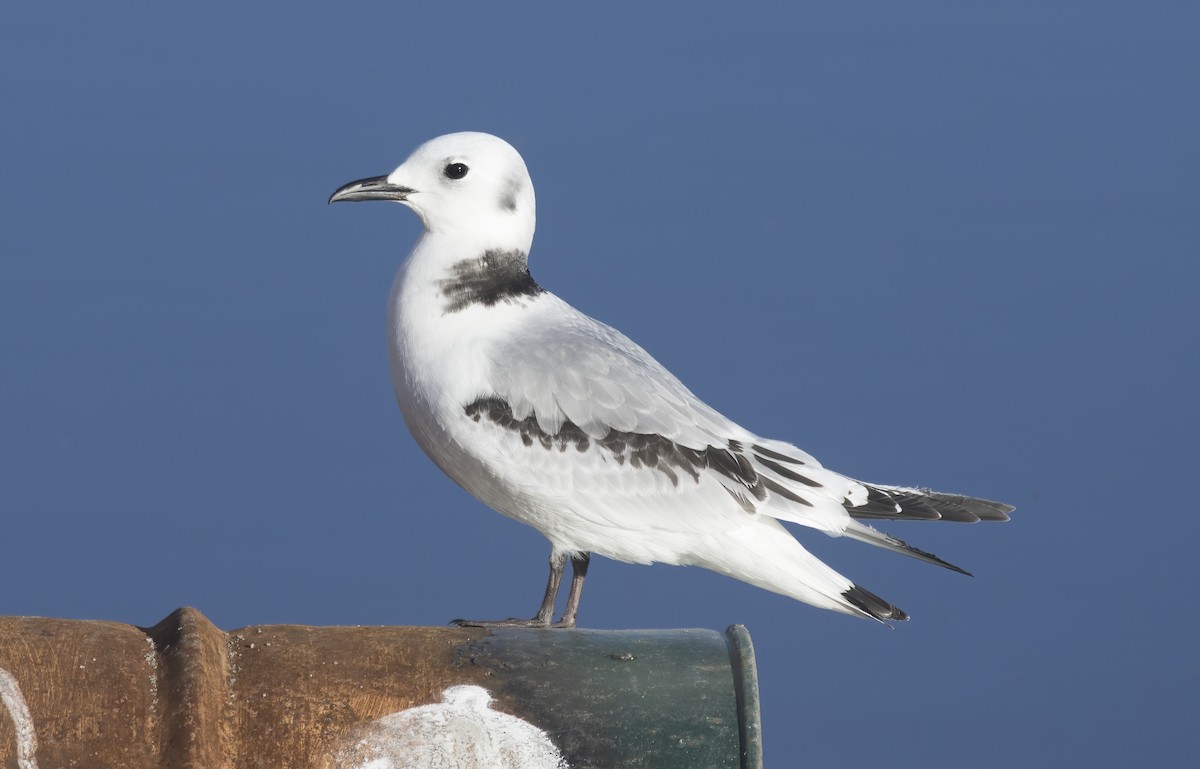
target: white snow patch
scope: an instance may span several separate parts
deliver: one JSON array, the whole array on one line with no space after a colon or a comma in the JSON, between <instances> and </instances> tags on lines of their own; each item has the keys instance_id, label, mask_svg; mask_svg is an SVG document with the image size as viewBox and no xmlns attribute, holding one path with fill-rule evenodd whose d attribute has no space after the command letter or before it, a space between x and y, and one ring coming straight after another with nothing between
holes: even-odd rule
<instances>
[{"instance_id":1,"label":"white snow patch","mask_svg":"<svg viewBox=\"0 0 1200 769\"><path fill-rule=\"evenodd\" d=\"M490 709L491 697L485 689L470 684L445 688L442 703L419 706L383 717L365 726L350 745L339 752L336 766L340 769L570 769L547 734L525 720Z\"/></svg>"},{"instance_id":2,"label":"white snow patch","mask_svg":"<svg viewBox=\"0 0 1200 769\"><path fill-rule=\"evenodd\" d=\"M13 722L16 736L16 757L18 769L38 769L36 761L37 739L32 717L30 711L15 677L4 668L0 668L0 700L6 708Z\"/></svg>"}]
</instances>

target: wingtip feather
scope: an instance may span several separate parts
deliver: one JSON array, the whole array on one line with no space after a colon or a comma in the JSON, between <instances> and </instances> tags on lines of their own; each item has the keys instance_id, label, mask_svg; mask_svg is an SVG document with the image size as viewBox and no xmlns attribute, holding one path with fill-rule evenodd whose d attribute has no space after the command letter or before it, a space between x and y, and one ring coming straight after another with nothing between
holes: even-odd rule
<instances>
[{"instance_id":1,"label":"wingtip feather","mask_svg":"<svg viewBox=\"0 0 1200 769\"><path fill-rule=\"evenodd\" d=\"M886 621L906 621L910 618L907 613L871 592L857 585L851 585L851 587L842 593L843 598L857 609L872 618L886 624Z\"/></svg>"}]
</instances>

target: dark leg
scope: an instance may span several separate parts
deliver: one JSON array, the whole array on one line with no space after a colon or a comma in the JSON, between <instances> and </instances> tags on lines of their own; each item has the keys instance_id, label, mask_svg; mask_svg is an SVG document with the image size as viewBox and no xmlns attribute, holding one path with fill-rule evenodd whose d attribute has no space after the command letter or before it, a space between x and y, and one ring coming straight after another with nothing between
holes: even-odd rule
<instances>
[{"instance_id":1,"label":"dark leg","mask_svg":"<svg viewBox=\"0 0 1200 769\"><path fill-rule=\"evenodd\" d=\"M561 618L553 627L560 628L574 628L580 603L583 586L587 573L590 560L590 553L582 553L572 557L573 575L564 612Z\"/></svg>"},{"instance_id":2,"label":"dark leg","mask_svg":"<svg viewBox=\"0 0 1200 769\"><path fill-rule=\"evenodd\" d=\"M550 627L557 594L560 588L567 558L565 553L552 551L549 560L550 572L543 600L536 616L527 620L512 618L504 620L473 620L455 619L449 624L466 627ZM577 610L578 598L575 583L578 578L581 587L582 579L578 577L578 565L574 565L574 574L572 579L571 596L575 596L575 604ZM574 611L571 616L571 624L566 627L574 627ZM583 570L586 575L586 562Z\"/></svg>"}]
</instances>

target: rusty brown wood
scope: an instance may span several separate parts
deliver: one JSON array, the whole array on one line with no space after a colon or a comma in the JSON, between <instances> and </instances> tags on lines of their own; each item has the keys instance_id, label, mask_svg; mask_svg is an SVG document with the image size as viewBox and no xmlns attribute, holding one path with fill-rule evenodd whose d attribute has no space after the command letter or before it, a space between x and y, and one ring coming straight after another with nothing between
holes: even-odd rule
<instances>
[{"instance_id":1,"label":"rusty brown wood","mask_svg":"<svg viewBox=\"0 0 1200 769\"><path fill-rule=\"evenodd\" d=\"M757 692L753 687L753 653L743 627L722 636L711 631L488 631L480 628L254 626L224 633L194 609L183 608L149 628L106 622L0 616L0 769L281 769L340 769L370 764L371 734L382 734L402 711L445 702L476 703L467 720L482 713L525 726L568 759L570 769L610 766L758 767ZM36 751L28 742L36 730Z\"/></svg>"},{"instance_id":2,"label":"rusty brown wood","mask_svg":"<svg viewBox=\"0 0 1200 769\"><path fill-rule=\"evenodd\" d=\"M229 769L247 767L298 767L297 756L319 757L356 724L436 700L447 686L485 678L487 671L459 665L454 650L486 631L455 628L321 628L298 626L249 627L224 634L195 609L183 608L149 629L109 622L0 617L0 666L16 680L36 722L39 768L124 769ZM15 724L0 707L0 768L17 769Z\"/></svg>"}]
</instances>

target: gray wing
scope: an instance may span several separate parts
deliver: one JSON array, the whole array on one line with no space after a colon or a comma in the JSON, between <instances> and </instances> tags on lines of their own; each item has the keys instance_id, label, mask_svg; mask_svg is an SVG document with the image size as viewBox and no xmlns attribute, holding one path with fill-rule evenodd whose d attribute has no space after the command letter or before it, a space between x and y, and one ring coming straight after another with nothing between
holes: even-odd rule
<instances>
[{"instance_id":1,"label":"gray wing","mask_svg":"<svg viewBox=\"0 0 1200 769\"><path fill-rule=\"evenodd\" d=\"M534 414L540 427L548 433L555 433L568 420L588 435L599 440L612 430L630 433L655 434L693 448L702 448L716 440L745 439L753 436L702 402L676 378L642 348L614 329L572 310L565 319L561 318L552 327L528 329L505 344L493 366L494 383L497 393L508 400L517 419Z\"/></svg>"},{"instance_id":2,"label":"gray wing","mask_svg":"<svg viewBox=\"0 0 1200 769\"><path fill-rule=\"evenodd\" d=\"M866 486L824 468L815 458L790 444L761 439L705 404L645 350L614 329L561 304L553 314L554 324L532 325L501 344L492 363L491 380L495 396L475 408L521 433L522 439L579 446L580 439L616 455L619 466L650 467L667 474L716 479L744 509L838 533L847 519L845 507L868 503L869 495Z\"/></svg>"},{"instance_id":3,"label":"gray wing","mask_svg":"<svg viewBox=\"0 0 1200 769\"><path fill-rule=\"evenodd\" d=\"M705 404L648 353L618 331L589 317L558 301L552 324L533 324L501 345L492 366L493 397L475 405L495 422L503 422L518 433L526 444L539 440L545 447L573 445L578 450L609 452L617 461L604 472L622 475L622 486L640 485L647 496L664 494L664 485L630 469L656 470L668 477L675 492L707 481L716 481L743 510L815 528L835 536L846 536L960 571L955 566L862 523L857 519L940 519L960 521L1007 520L1010 505L921 489L866 484L826 469L815 458L789 443L760 438Z\"/></svg>"}]
</instances>

